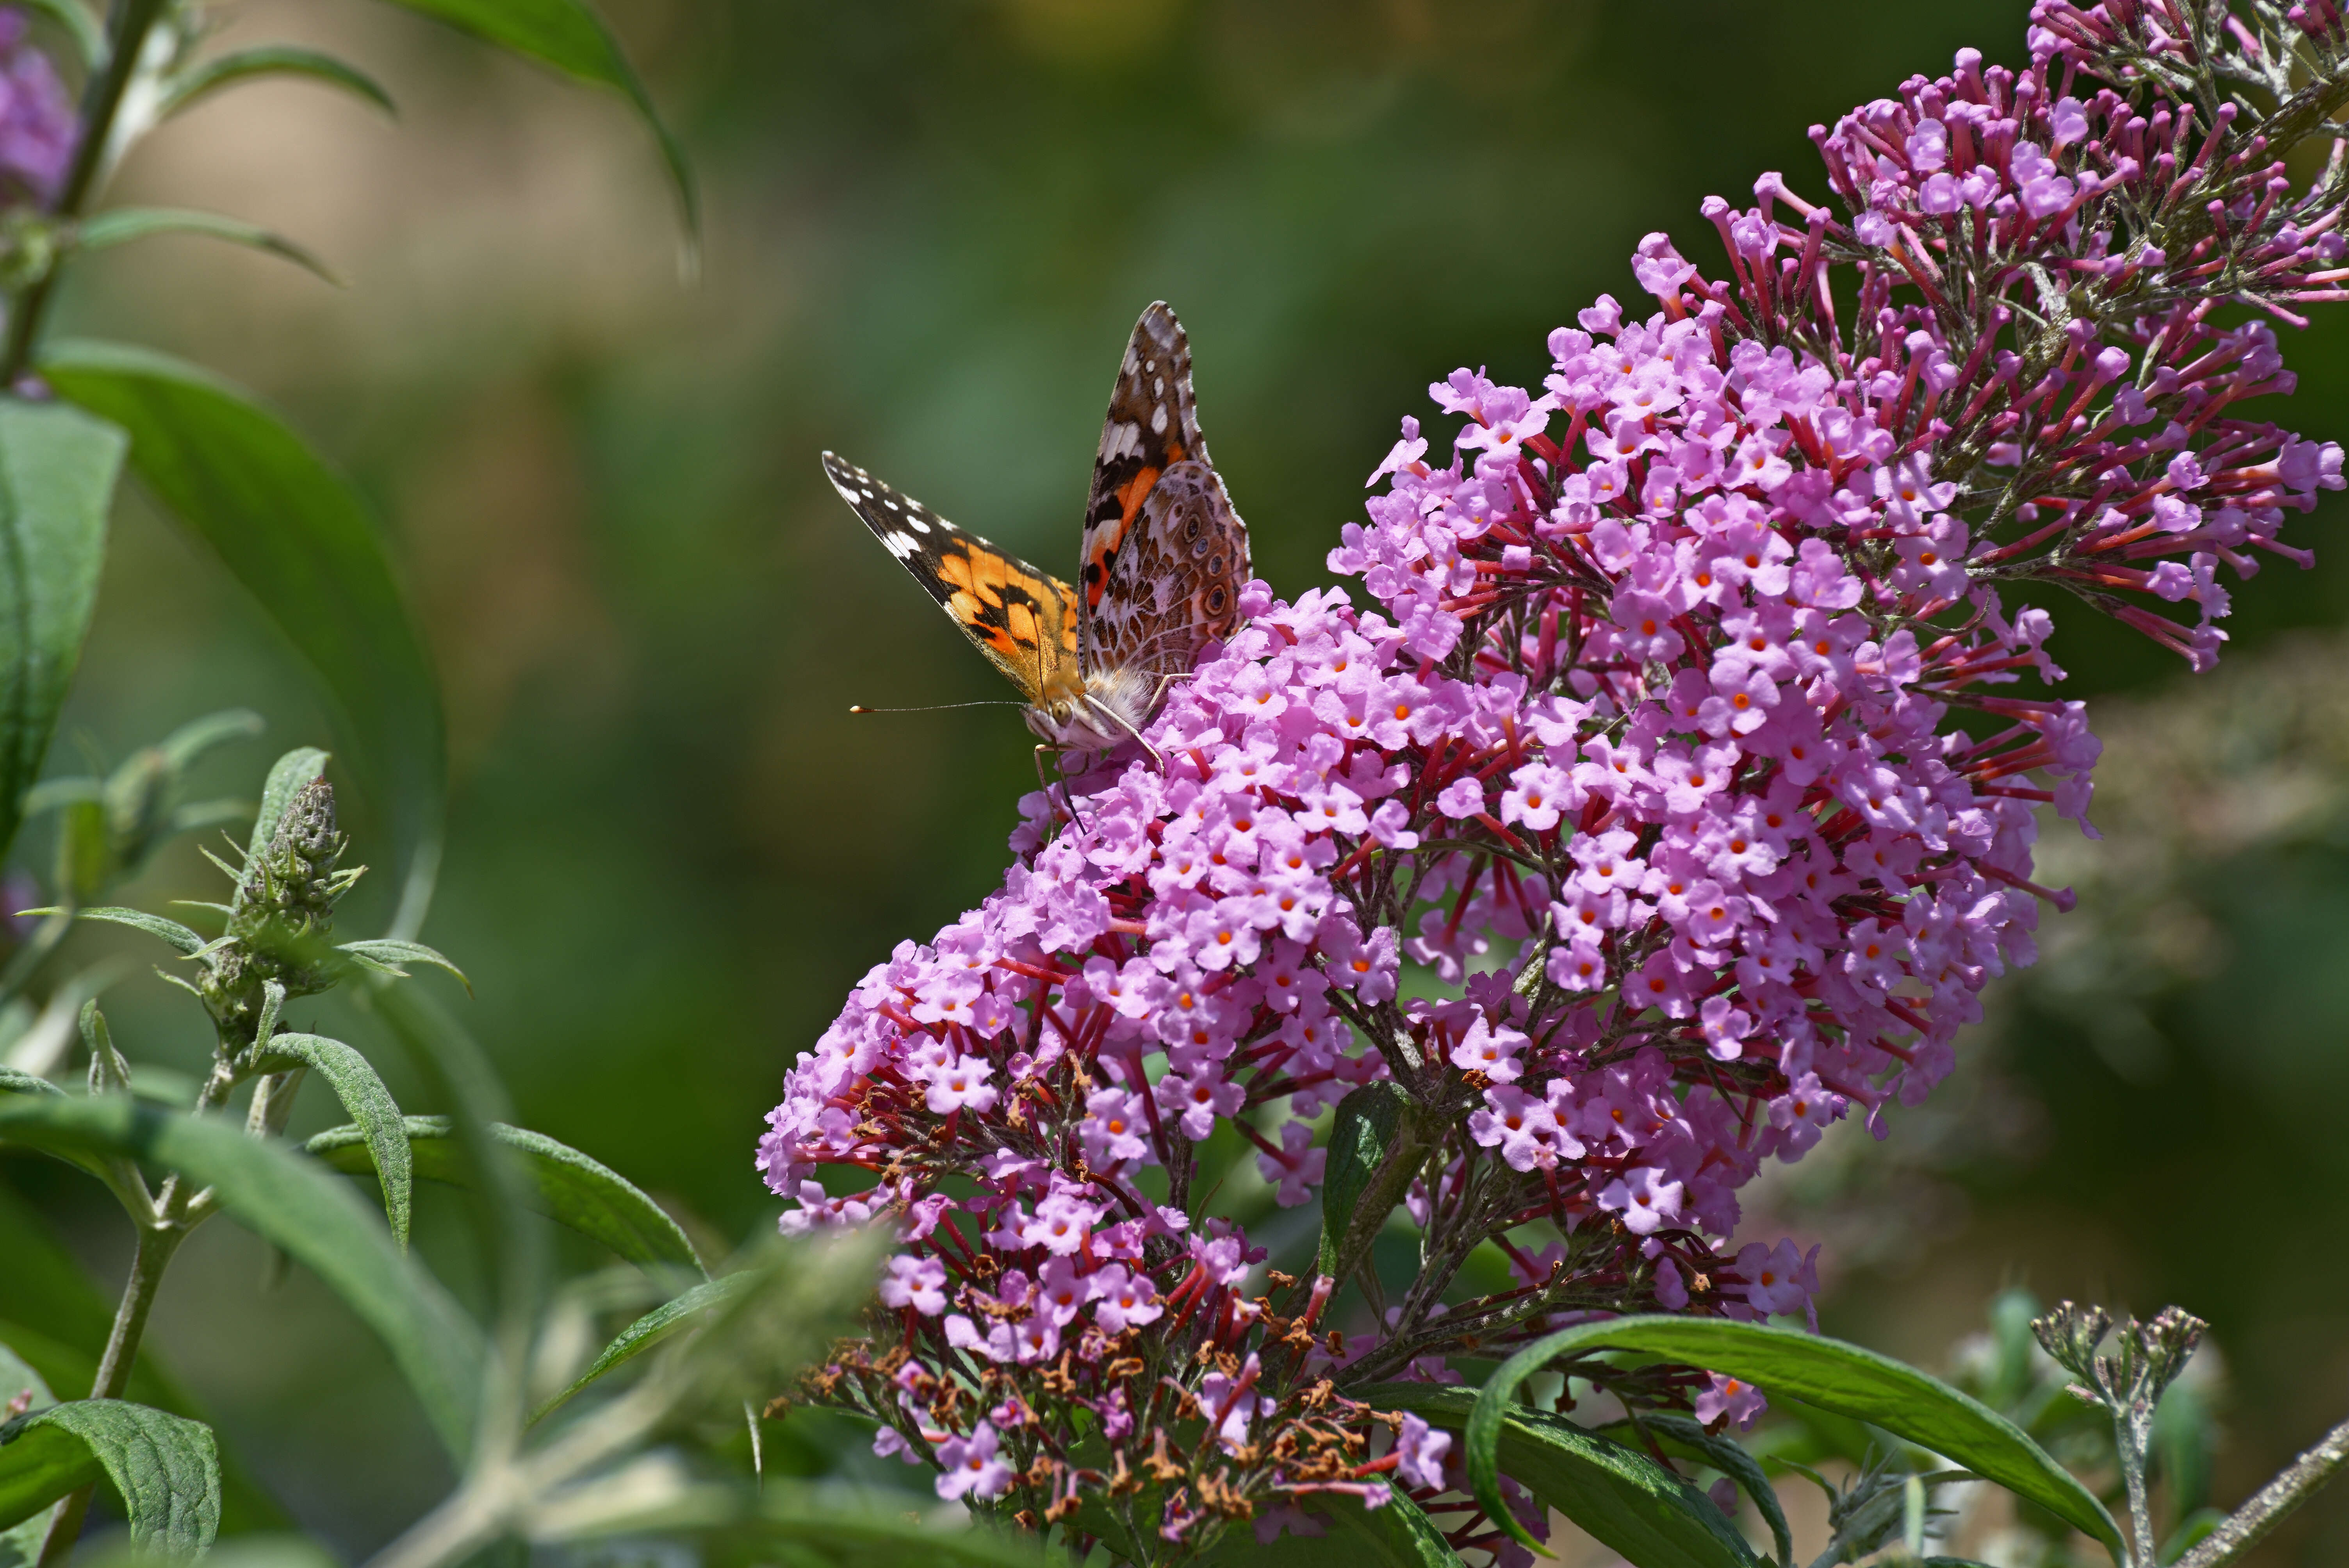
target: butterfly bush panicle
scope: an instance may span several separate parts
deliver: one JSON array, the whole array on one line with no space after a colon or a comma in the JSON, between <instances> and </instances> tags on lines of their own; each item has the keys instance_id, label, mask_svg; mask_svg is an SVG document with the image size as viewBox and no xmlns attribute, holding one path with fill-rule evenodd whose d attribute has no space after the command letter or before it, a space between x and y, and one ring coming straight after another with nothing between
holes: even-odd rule
<instances>
[{"instance_id":1,"label":"butterfly bush panicle","mask_svg":"<svg viewBox=\"0 0 2349 1568\"><path fill-rule=\"evenodd\" d=\"M1838 211L1765 175L1749 209L1706 203L1727 262L1710 278L1656 234L1633 260L1645 313L1603 299L1552 335L1537 392L1463 370L1430 389L1451 441L1409 419L1329 562L1360 586L1284 601L1250 583L1241 627L1171 694L1138 746L1024 807L1004 887L928 944L902 944L791 1072L759 1157L791 1230L888 1218L901 1238L872 1331L817 1376L818 1393L880 1420L879 1449L937 1469L939 1491L1157 1561L1238 1528L1315 1531L1314 1510L1410 1500L1438 1509L1454 1545L1527 1560L1464 1501L1451 1439L1379 1395L1592 1315L1664 1309L1752 1319L1811 1311L1816 1257L1788 1240L1741 1237L1738 1192L1767 1160L1798 1161L1837 1120L1919 1100L1944 1077L1988 979L2031 958L2040 905L2069 902L2033 880L2037 807L2085 824L2097 745L2049 655L2050 598L2081 598L2205 667L2222 644L2228 573L2307 556L2279 530L2341 480L2341 449L2239 415L2236 403L2291 390L2271 323L2342 294L2344 157L2295 185L2281 160L2349 99L2349 39L2333 5L2254 6L2223 27L2206 6L2040 5L2020 72L1974 55L1815 132ZM1335 1192L1331 1160L1351 1160L1315 1270L1286 1275L1199 1191L1198 1146L1224 1129L1245 1140L1282 1205ZM1748 1425L1760 1395L1716 1374L1577 1367L1627 1403ZM1420 1272L1392 1298L1356 1295L1372 1235L1398 1205L1419 1233ZM1509 1275L1464 1283L1480 1248Z\"/></svg>"}]
</instances>

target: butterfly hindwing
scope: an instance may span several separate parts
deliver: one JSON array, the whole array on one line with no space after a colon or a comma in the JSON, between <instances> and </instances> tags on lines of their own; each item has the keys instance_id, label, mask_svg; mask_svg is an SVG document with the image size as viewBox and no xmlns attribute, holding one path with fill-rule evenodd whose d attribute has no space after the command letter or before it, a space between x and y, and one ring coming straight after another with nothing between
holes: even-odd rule
<instances>
[{"instance_id":1,"label":"butterfly hindwing","mask_svg":"<svg viewBox=\"0 0 2349 1568\"><path fill-rule=\"evenodd\" d=\"M1086 671L1120 669L1142 672L1163 681L1189 674L1204 644L1227 638L1237 622L1237 595L1251 573L1247 533L1216 471L1203 462L1187 460L1172 465L1154 483L1113 560L1101 601L1090 615L1093 631Z\"/></svg>"},{"instance_id":2,"label":"butterfly hindwing","mask_svg":"<svg viewBox=\"0 0 2349 1568\"><path fill-rule=\"evenodd\" d=\"M1081 542L1079 580L1083 593L1081 664L1086 673L1132 667L1162 676L1186 674L1201 643L1227 635L1236 621L1238 588L1250 576L1247 532L1212 465L1197 418L1187 337L1173 310L1161 301L1144 310L1130 339L1104 421Z\"/></svg>"},{"instance_id":3,"label":"butterfly hindwing","mask_svg":"<svg viewBox=\"0 0 2349 1568\"><path fill-rule=\"evenodd\" d=\"M843 499L973 643L1019 690L1030 706L1043 702L1049 694L1081 687L1077 677L1079 637L1075 592L1069 585L949 522L925 505L827 451L823 459L825 473Z\"/></svg>"},{"instance_id":4,"label":"butterfly hindwing","mask_svg":"<svg viewBox=\"0 0 2349 1568\"><path fill-rule=\"evenodd\" d=\"M1196 419L1188 339L1172 309L1160 301L1145 309L1131 335L1106 413L1084 519L1078 579L1083 596L1084 621L1080 641L1087 668L1102 666L1096 647L1108 634L1101 614L1118 562L1152 490L1172 466L1187 460L1208 462Z\"/></svg>"}]
</instances>

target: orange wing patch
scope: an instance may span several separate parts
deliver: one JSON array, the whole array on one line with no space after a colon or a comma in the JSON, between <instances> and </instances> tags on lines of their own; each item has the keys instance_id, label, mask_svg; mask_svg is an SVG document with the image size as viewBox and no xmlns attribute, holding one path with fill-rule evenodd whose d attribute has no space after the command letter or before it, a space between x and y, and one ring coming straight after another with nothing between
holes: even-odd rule
<instances>
[{"instance_id":1,"label":"orange wing patch","mask_svg":"<svg viewBox=\"0 0 2349 1568\"><path fill-rule=\"evenodd\" d=\"M836 490L975 645L1033 704L1082 690L1077 658L1079 635L1073 588L953 524L911 498L827 452L823 465Z\"/></svg>"}]
</instances>

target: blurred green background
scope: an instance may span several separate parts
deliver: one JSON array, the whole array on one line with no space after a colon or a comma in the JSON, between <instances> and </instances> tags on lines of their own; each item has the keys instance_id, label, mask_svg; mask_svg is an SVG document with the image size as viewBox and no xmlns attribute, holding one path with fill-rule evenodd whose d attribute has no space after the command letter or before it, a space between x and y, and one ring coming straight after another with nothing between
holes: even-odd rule
<instances>
[{"instance_id":1,"label":"blurred green background","mask_svg":"<svg viewBox=\"0 0 2349 1568\"><path fill-rule=\"evenodd\" d=\"M1328 579L1321 558L1425 384L1464 363L1537 385L1546 334L1600 292L1632 293L1626 256L1657 227L1710 266L1718 248L1696 205L1774 169L1818 190L1806 129L1978 44L1995 60L2020 56L2025 0L1555 3L1551 0L990 0L842 5L788 0L617 0L608 13L697 161L709 212L699 281L681 283L674 211L651 148L622 108L359 0L254 0L222 13L235 43L291 37L347 54L392 88L398 124L301 84L254 87L192 111L136 154L115 198L220 209L271 224L319 249L350 287L188 239L105 255L76 274L64 327L160 344L261 389L360 478L395 538L446 686L455 779L450 851L428 938L473 977L468 1016L510 1080L523 1120L606 1160L721 1239L770 1222L750 1158L784 1066L895 941L926 936L994 885L1032 742L1006 708L851 719L849 704L947 703L1006 694L823 484L815 454L831 446L1022 553L1064 571L1115 357L1141 305L1169 298L1192 331L1204 422L1270 581L1289 594ZM2218 780L2205 795L2140 802L2096 853L2063 851L2090 895L2071 943L2000 999L1941 1102L1893 1119L1889 1145L1847 1138L1758 1196L1756 1223L1829 1238L1827 1327L1934 1363L2002 1284L2210 1317L2232 1383L2219 1491L2233 1500L2349 1405L2349 851L2321 723L2194 750ZM300 1276L264 1299L257 1244L212 1226L166 1285L156 1341L295 1513L344 1552L363 1553L437 1494L447 1476L371 1340ZM208 762L207 783L249 793L275 748L327 737L303 677L233 584L136 499L121 507L98 623L50 769L109 759L205 710L250 704L271 716L271 741ZM2318 630L2349 622L2349 552L2331 547L2339 502L2302 526L2319 568L2270 570L2238 597L2235 686L2207 725L2259 718L2275 674L2349 691L2349 659ZM2150 644L2068 607L2055 647L2078 695L2131 694L2129 778L2160 756L2181 676ZM130 1054L194 1066L209 1037L193 1006L142 976L107 1002ZM2349 322L2329 317L2286 346L2303 379L2291 418L2315 435L2349 434ZM0 1178L81 1220L75 1242L112 1283L126 1243L92 1187L19 1159ZM2235 766L2291 771L2299 805L2260 833L2196 835ZM2261 1563L2349 1559L2349 1498L2315 1509ZM126 900L209 897L217 878L181 845ZM2180 914L2152 965L2120 962L2150 900ZM383 920L382 888L347 906L353 935ZM73 956L136 948L91 933ZM329 1119L314 1092L296 1131Z\"/></svg>"}]
</instances>

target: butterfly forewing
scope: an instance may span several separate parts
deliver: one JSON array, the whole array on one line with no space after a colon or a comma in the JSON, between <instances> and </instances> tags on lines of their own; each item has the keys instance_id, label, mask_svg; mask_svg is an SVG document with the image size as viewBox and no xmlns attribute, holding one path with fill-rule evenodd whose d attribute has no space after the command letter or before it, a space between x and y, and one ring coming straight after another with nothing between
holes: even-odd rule
<instances>
[{"instance_id":1,"label":"butterfly forewing","mask_svg":"<svg viewBox=\"0 0 2349 1568\"><path fill-rule=\"evenodd\" d=\"M1189 674L1205 645L1228 637L1237 623L1239 592L1250 574L1247 534L1208 458L1194 405L1188 342L1174 313L1162 302L1145 310L1128 342L1105 420L1081 536L1077 585L1073 587L953 526L929 509L827 452L824 469L842 496L957 624L1027 697L1029 726L1051 745L1101 750L1142 734L1172 683Z\"/></svg>"},{"instance_id":2,"label":"butterfly forewing","mask_svg":"<svg viewBox=\"0 0 2349 1568\"><path fill-rule=\"evenodd\" d=\"M1107 670L1139 669L1162 677L1187 674L1201 645L1228 635L1236 623L1238 589L1250 576L1247 532L1210 461L1197 419L1187 338L1173 310L1161 301L1144 310L1131 336L1107 411L1088 504L1080 562L1082 612L1081 665L1089 677Z\"/></svg>"},{"instance_id":3,"label":"butterfly forewing","mask_svg":"<svg viewBox=\"0 0 2349 1568\"><path fill-rule=\"evenodd\" d=\"M1081 690L1078 661L1079 636L1075 591L1068 584L949 522L929 508L828 451L822 458L825 473L843 498L980 651L1015 685L1031 706Z\"/></svg>"}]
</instances>

